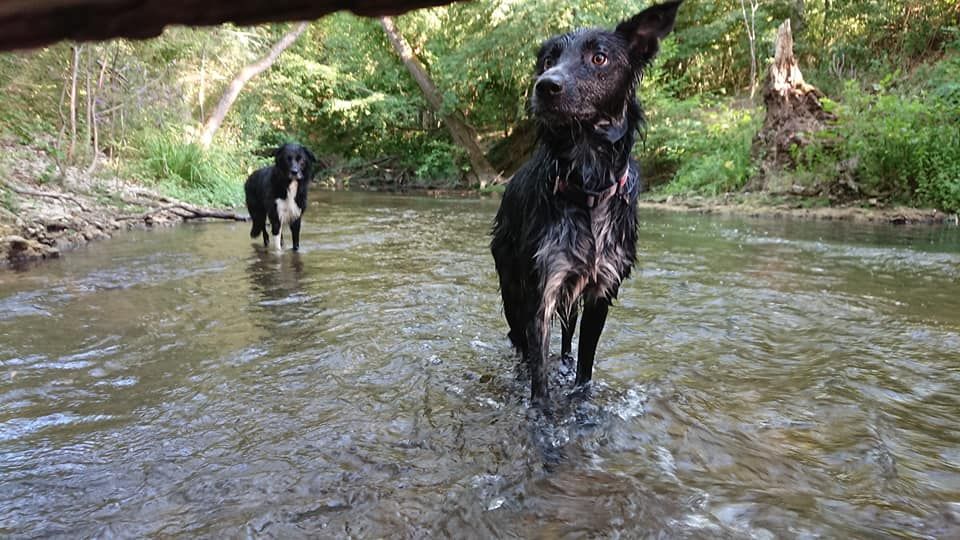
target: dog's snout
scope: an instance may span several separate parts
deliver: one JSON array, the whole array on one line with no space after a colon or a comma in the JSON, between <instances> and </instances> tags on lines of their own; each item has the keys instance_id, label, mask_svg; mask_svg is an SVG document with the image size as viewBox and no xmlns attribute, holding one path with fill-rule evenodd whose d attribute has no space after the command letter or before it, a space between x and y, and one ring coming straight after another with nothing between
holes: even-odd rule
<instances>
[{"instance_id":1,"label":"dog's snout","mask_svg":"<svg viewBox=\"0 0 960 540\"><path fill-rule=\"evenodd\" d=\"M562 82L559 78L551 76L543 76L536 82L535 89L538 95L542 97L552 97L561 94L563 90L563 86Z\"/></svg>"}]
</instances>

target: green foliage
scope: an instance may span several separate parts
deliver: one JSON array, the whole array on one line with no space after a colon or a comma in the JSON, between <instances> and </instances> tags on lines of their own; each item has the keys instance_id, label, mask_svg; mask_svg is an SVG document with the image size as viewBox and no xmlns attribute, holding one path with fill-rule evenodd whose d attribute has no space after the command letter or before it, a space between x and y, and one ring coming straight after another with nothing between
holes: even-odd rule
<instances>
[{"instance_id":1,"label":"green foliage","mask_svg":"<svg viewBox=\"0 0 960 540\"><path fill-rule=\"evenodd\" d=\"M147 182L157 187L167 195L198 204L218 206L237 206L243 202L242 184L248 173L249 160L243 158L246 153L226 146L212 147L205 150L196 143L185 141L179 136L161 132L150 132L144 134L139 142L140 154L132 172Z\"/></svg>"},{"instance_id":2,"label":"green foliage","mask_svg":"<svg viewBox=\"0 0 960 540\"><path fill-rule=\"evenodd\" d=\"M669 194L682 194L693 193L713 196L740 189L755 172L750 156L751 144L759 126L759 116L755 110L730 107L726 104L709 105L696 99L681 100L659 99L652 103L648 114L650 126L647 132L646 143L640 150L639 158L649 181L654 184L666 180L670 182L659 187L659 191Z\"/></svg>"},{"instance_id":3,"label":"green foliage","mask_svg":"<svg viewBox=\"0 0 960 540\"><path fill-rule=\"evenodd\" d=\"M829 95L841 95L846 81L855 80L870 84L878 82L896 71L920 65L926 60L949 49L957 36L957 22L960 15L960 5L954 0L910 0L903 2L878 2L874 0L855 0L847 2L807 2L806 22L794 38L797 55L807 79Z\"/></svg>"},{"instance_id":4,"label":"green foliage","mask_svg":"<svg viewBox=\"0 0 960 540\"><path fill-rule=\"evenodd\" d=\"M52 134L56 132L55 121L57 108L55 94L59 89L56 77L63 67L63 58L66 58L68 47L58 45L37 52L0 54L0 89L3 93L3 97L0 101L0 133L12 134L21 142L28 142L36 138L38 134Z\"/></svg>"},{"instance_id":5,"label":"green foliage","mask_svg":"<svg viewBox=\"0 0 960 540\"><path fill-rule=\"evenodd\" d=\"M461 167L458 163L463 163L465 159L462 150L454 145L445 141L439 140L427 142L423 156L418 160L419 164L415 170L415 178L427 180L448 180L458 178L461 172Z\"/></svg>"},{"instance_id":6,"label":"green foliage","mask_svg":"<svg viewBox=\"0 0 960 540\"><path fill-rule=\"evenodd\" d=\"M461 151L449 142L448 134L426 104L419 89L389 44L378 22L345 14L335 14L320 21L293 47L285 52L273 69L242 98L231 117L244 119L240 131L257 133L260 146L271 146L289 139L301 140L319 154L360 162L387 156L394 157L417 180L443 180L456 182L460 175Z\"/></svg>"},{"instance_id":7,"label":"green foliage","mask_svg":"<svg viewBox=\"0 0 960 540\"><path fill-rule=\"evenodd\" d=\"M214 150L206 152L189 143L239 69L257 59L290 28L290 23L254 27L170 28L159 39L83 44L78 81L78 145L74 162L89 162L92 132L86 109L89 88L97 88L101 65L110 65L96 94L100 149L109 155L103 163L131 171L175 194L210 204L232 204L240 200L240 184L253 165L254 155L288 140L301 140L329 163L389 162L412 182L457 184L468 163L390 45L377 21L340 13L319 20L265 72L248 83L218 133ZM842 121L800 159L804 165L797 174L817 181L837 177L837 162L858 158L857 179L870 192L947 207L955 200L949 119L960 102L960 9L954 0L852 0L848 2L773 0L761 2L756 16L757 54L762 77L777 26L787 17L793 21L798 58L808 79L834 97ZM663 192L712 194L739 189L754 172L749 146L762 114L740 98L749 86L750 55L740 0L685 0L674 31L639 88L650 118L646 144L636 148L648 178ZM486 144L499 139L525 117L535 52L549 35L585 26L611 27L653 1L477 0L411 12L398 18L397 25L443 94L443 112L460 111ZM65 158L67 88L73 60L71 44L64 43L27 53L0 53L0 130ZM851 78L873 93L843 91Z\"/></svg>"},{"instance_id":8,"label":"green foliage","mask_svg":"<svg viewBox=\"0 0 960 540\"><path fill-rule=\"evenodd\" d=\"M804 151L801 156L804 167L828 179L837 176L832 164L845 161L857 165L853 172L859 188L866 194L906 204L935 207L949 211L960 210L960 106L952 92L943 92L943 84L934 81L933 92L914 95L895 95L882 90L876 94L865 92L856 83L849 83L844 91L843 100L833 108L839 119L832 128L819 137L820 143Z\"/></svg>"},{"instance_id":9,"label":"green foliage","mask_svg":"<svg viewBox=\"0 0 960 540\"><path fill-rule=\"evenodd\" d=\"M0 187L0 205L11 213L16 214L18 213L19 207L16 194L12 191L2 187Z\"/></svg>"},{"instance_id":10,"label":"green foliage","mask_svg":"<svg viewBox=\"0 0 960 540\"><path fill-rule=\"evenodd\" d=\"M57 182L61 179L60 172L58 168L55 164L50 164L46 166L37 179L38 183L45 184Z\"/></svg>"}]
</instances>

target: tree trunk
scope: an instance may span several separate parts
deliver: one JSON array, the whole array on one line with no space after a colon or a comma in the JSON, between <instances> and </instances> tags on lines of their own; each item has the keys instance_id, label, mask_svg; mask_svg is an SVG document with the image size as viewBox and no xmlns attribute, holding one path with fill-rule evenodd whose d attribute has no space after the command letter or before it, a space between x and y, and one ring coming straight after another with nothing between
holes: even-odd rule
<instances>
[{"instance_id":1,"label":"tree trunk","mask_svg":"<svg viewBox=\"0 0 960 540\"><path fill-rule=\"evenodd\" d=\"M74 45L72 48L72 61L70 91L70 134L71 136L67 154L67 162L72 163L76 147L77 137L77 86L80 58L80 54L82 49L82 45Z\"/></svg>"},{"instance_id":2,"label":"tree trunk","mask_svg":"<svg viewBox=\"0 0 960 540\"><path fill-rule=\"evenodd\" d=\"M252 64L245 66L229 85L209 118L204 125L199 142L204 147L208 147L212 142L213 138L233 104L236 100L246 83L273 65L285 49L291 46L305 30L308 23L302 21L292 30L283 36L270 50L267 55Z\"/></svg>"},{"instance_id":3,"label":"tree trunk","mask_svg":"<svg viewBox=\"0 0 960 540\"><path fill-rule=\"evenodd\" d=\"M757 65L756 42L756 15L759 5L759 0L750 0L751 10L750 17L748 18L747 12L744 0L740 0L741 8L749 44L750 56L751 61L750 70L750 97L751 101L754 99L757 85Z\"/></svg>"},{"instance_id":4,"label":"tree trunk","mask_svg":"<svg viewBox=\"0 0 960 540\"><path fill-rule=\"evenodd\" d=\"M200 82L198 98L201 122L206 117L204 108L206 95L205 96L206 74L205 64L206 62L206 46L204 45L201 52Z\"/></svg>"},{"instance_id":5,"label":"tree trunk","mask_svg":"<svg viewBox=\"0 0 960 540\"><path fill-rule=\"evenodd\" d=\"M85 173L89 176L94 172L98 163L99 153L99 129L98 124L97 101L100 97L104 84L108 64L107 59L107 52L105 51L102 56L101 67L96 85L90 97L90 116L92 135L92 144L93 156L90 164Z\"/></svg>"},{"instance_id":6,"label":"tree trunk","mask_svg":"<svg viewBox=\"0 0 960 540\"><path fill-rule=\"evenodd\" d=\"M488 161L478 143L476 133L459 111L444 111L442 96L412 49L397 29L391 17L380 17L381 24L389 40L406 67L420 88L430 108L440 117L450 133L454 141L467 152L471 165L472 171L482 188L486 187L487 183L495 178L497 174Z\"/></svg>"},{"instance_id":7,"label":"tree trunk","mask_svg":"<svg viewBox=\"0 0 960 540\"><path fill-rule=\"evenodd\" d=\"M759 180L761 184L776 176L777 172L786 167L794 167L795 150L809 144L812 135L825 127L825 123L836 117L825 111L820 101L823 93L805 82L794 55L790 21L786 20L778 29L775 45L775 56L764 82L763 93L766 115L764 123L754 142L754 151L762 155ZM756 182L751 182L748 188L757 188Z\"/></svg>"}]
</instances>

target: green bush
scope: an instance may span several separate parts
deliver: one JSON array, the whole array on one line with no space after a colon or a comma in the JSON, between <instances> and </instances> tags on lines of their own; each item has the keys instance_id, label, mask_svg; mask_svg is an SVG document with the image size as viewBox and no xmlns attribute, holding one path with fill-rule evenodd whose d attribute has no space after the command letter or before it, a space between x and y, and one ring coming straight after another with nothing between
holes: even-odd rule
<instances>
[{"instance_id":1,"label":"green bush","mask_svg":"<svg viewBox=\"0 0 960 540\"><path fill-rule=\"evenodd\" d=\"M678 100L653 100L649 114L649 124L645 144L637 149L647 177L654 183L668 179L657 191L668 194L700 194L713 196L740 189L755 172L751 160L751 145L759 124L759 117L753 109L738 109L729 105L711 106L696 99Z\"/></svg>"},{"instance_id":2,"label":"green bush","mask_svg":"<svg viewBox=\"0 0 960 540\"><path fill-rule=\"evenodd\" d=\"M418 166L414 170L415 177L422 180L439 181L444 184L455 185L462 172L461 167L458 163L463 163L465 159L464 152L454 144L443 141L436 140L427 142L421 155L417 157Z\"/></svg>"},{"instance_id":3,"label":"green bush","mask_svg":"<svg viewBox=\"0 0 960 540\"><path fill-rule=\"evenodd\" d=\"M252 165L250 154L238 148L232 148L222 144L205 150L195 142L184 141L181 136L160 132L145 133L137 147L140 154L132 160L132 171L169 196L203 205L224 206L236 206L243 202L243 183Z\"/></svg>"},{"instance_id":4,"label":"green bush","mask_svg":"<svg viewBox=\"0 0 960 540\"><path fill-rule=\"evenodd\" d=\"M931 206L948 211L960 210L960 106L949 88L952 83L934 84L934 91L905 96L886 93L882 87L877 95L866 92L854 83L848 83L842 100L833 107L838 118L836 124L818 138L822 143L804 151L801 166L830 178L836 174L829 170L830 163L845 162L855 164L853 175L862 194L898 203L920 206Z\"/></svg>"}]
</instances>

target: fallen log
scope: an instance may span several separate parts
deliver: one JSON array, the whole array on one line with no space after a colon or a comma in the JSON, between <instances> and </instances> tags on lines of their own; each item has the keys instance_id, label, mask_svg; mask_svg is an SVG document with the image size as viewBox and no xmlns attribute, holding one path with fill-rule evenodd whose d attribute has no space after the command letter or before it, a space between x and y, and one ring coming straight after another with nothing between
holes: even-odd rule
<instances>
[{"instance_id":1,"label":"fallen log","mask_svg":"<svg viewBox=\"0 0 960 540\"><path fill-rule=\"evenodd\" d=\"M122 216L115 219L118 221L145 221L158 214L165 212L171 213L184 220L205 219L218 219L244 222L249 220L248 216L243 215L230 211L217 210L199 207L181 202L175 202L158 207L139 214Z\"/></svg>"},{"instance_id":2,"label":"fallen log","mask_svg":"<svg viewBox=\"0 0 960 540\"><path fill-rule=\"evenodd\" d=\"M89 209L77 198L73 196L65 194L35 190L27 188L11 183L8 181L0 181L1 184L8 189L20 195L51 198L71 202L77 205L83 212L89 212Z\"/></svg>"}]
</instances>

